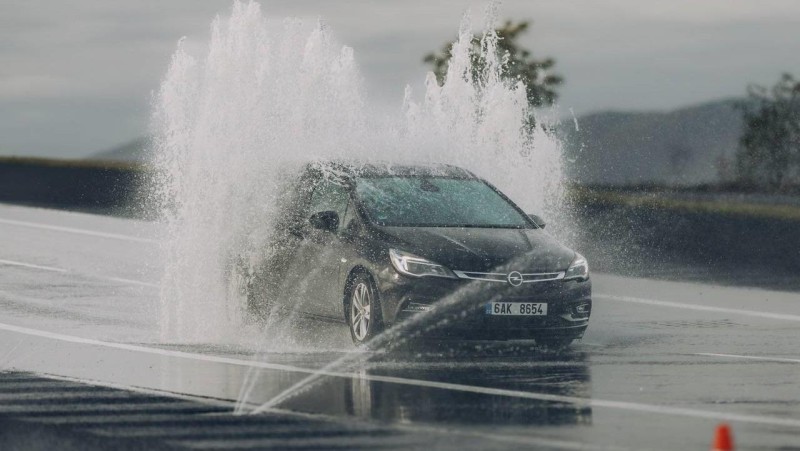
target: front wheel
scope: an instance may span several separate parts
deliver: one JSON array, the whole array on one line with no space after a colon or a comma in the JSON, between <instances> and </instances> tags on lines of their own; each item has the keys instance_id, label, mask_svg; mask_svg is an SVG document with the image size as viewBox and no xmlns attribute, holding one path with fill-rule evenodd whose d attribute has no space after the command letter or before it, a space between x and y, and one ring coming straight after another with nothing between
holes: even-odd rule
<instances>
[{"instance_id":1,"label":"front wheel","mask_svg":"<svg viewBox=\"0 0 800 451\"><path fill-rule=\"evenodd\" d=\"M382 327L380 305L376 291L370 278L365 275L358 275L353 280L348 291L347 318L353 342L358 346L364 345L372 339L382 331Z\"/></svg>"}]
</instances>

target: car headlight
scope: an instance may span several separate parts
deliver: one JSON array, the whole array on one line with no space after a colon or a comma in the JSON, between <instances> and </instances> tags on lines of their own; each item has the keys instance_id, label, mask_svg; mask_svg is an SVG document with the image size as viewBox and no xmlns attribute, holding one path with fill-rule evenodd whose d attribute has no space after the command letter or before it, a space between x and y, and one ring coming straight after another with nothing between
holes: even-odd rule
<instances>
[{"instance_id":1,"label":"car headlight","mask_svg":"<svg viewBox=\"0 0 800 451\"><path fill-rule=\"evenodd\" d=\"M585 257L577 253L573 261L570 265L565 274L564 280L587 280L589 277L589 270L588 263Z\"/></svg>"},{"instance_id":2,"label":"car headlight","mask_svg":"<svg viewBox=\"0 0 800 451\"><path fill-rule=\"evenodd\" d=\"M390 248L389 253L392 264L397 271L402 274L414 277L424 277L428 276L432 277L457 278L457 276L449 269L439 264L413 254Z\"/></svg>"}]
</instances>

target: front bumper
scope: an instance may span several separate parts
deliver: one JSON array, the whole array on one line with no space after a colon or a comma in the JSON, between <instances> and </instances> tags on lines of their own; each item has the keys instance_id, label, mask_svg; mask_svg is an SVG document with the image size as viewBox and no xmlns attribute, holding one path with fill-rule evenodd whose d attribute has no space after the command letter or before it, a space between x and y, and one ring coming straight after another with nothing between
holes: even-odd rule
<instances>
[{"instance_id":1,"label":"front bumper","mask_svg":"<svg viewBox=\"0 0 800 451\"><path fill-rule=\"evenodd\" d=\"M378 280L384 321L388 324L401 322L416 323L409 327L409 332L434 337L483 340L530 339L549 337L580 338L587 328L592 307L591 292L591 281L559 280L525 284L515 287L507 283L426 277L422 278L411 278L396 274ZM518 302L543 302L548 304L547 316L495 316L486 313L485 306L489 301Z\"/></svg>"}]
</instances>

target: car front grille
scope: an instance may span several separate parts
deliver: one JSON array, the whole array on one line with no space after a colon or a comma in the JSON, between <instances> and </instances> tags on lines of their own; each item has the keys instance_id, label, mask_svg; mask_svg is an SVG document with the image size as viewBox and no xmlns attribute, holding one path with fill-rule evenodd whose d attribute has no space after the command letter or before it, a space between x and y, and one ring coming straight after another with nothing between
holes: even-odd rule
<instances>
[{"instance_id":1,"label":"car front grille","mask_svg":"<svg viewBox=\"0 0 800 451\"><path fill-rule=\"evenodd\" d=\"M459 271L455 270L453 271L459 278L466 279L477 280L491 282L510 283L512 274L521 277L521 283L529 283L544 282L563 279L566 272L538 273L521 273L517 272L505 273L494 273L467 271Z\"/></svg>"}]
</instances>

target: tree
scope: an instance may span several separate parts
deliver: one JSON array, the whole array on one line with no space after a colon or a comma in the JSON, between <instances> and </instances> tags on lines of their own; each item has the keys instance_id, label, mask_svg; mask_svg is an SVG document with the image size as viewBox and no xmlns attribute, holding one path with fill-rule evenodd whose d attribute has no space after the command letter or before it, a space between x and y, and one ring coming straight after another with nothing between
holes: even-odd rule
<instances>
[{"instance_id":1,"label":"tree","mask_svg":"<svg viewBox=\"0 0 800 451\"><path fill-rule=\"evenodd\" d=\"M748 89L750 101L742 106L745 130L740 140L740 147L736 155L737 173L740 180L757 186L773 189L779 189L791 184L800 183L800 83L788 74L784 74L778 82L770 88L759 86L752 86Z\"/></svg>"},{"instance_id":2,"label":"tree","mask_svg":"<svg viewBox=\"0 0 800 451\"><path fill-rule=\"evenodd\" d=\"M517 23L507 20L503 26L495 30L498 37L497 49L501 61L505 59L507 63L504 69L504 76L512 80L520 80L526 84L528 101L530 105L536 107L552 105L558 97L556 89L563 81L562 77L551 72L556 60L552 58L538 60L533 57L530 51L519 46L517 39L528 30L530 24L526 21ZM445 44L439 52L430 53L424 57L423 61L430 65L440 85L444 82L454 41ZM485 64L484 58L480 50L480 35L476 34L472 43L473 49L471 53L473 72L473 77L478 79Z\"/></svg>"}]
</instances>

